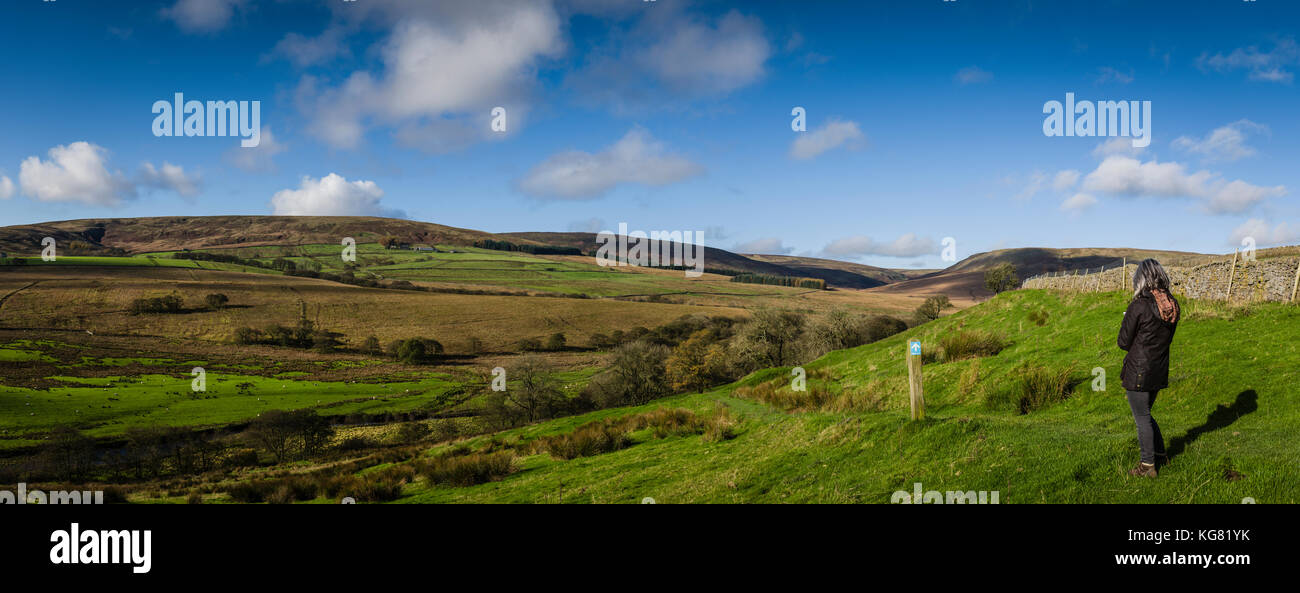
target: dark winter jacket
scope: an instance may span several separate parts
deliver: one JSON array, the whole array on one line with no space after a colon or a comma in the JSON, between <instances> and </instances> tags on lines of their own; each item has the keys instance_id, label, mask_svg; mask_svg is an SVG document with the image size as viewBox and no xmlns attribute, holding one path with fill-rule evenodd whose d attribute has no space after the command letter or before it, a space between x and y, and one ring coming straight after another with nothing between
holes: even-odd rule
<instances>
[{"instance_id":1,"label":"dark winter jacket","mask_svg":"<svg viewBox=\"0 0 1300 593\"><path fill-rule=\"evenodd\" d=\"M1119 348L1126 351L1121 377L1125 390L1146 392L1159 390L1168 386L1169 357L1170 347L1181 312L1177 301L1165 290L1144 293L1132 300L1125 314L1117 340Z\"/></svg>"}]
</instances>

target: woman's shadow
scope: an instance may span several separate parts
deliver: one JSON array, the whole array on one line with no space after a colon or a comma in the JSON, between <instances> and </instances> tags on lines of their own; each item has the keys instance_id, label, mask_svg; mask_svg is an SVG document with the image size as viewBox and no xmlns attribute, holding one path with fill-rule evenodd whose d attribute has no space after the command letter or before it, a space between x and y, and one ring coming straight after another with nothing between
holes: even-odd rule
<instances>
[{"instance_id":1,"label":"woman's shadow","mask_svg":"<svg viewBox=\"0 0 1300 593\"><path fill-rule=\"evenodd\" d=\"M1170 460L1184 452L1187 446L1206 433L1226 427L1242 416L1256 411L1258 395L1255 390L1247 390L1238 394L1234 403L1230 406L1218 405L1215 410L1208 415L1205 422L1201 425L1191 429L1185 435L1172 439L1167 450L1167 455Z\"/></svg>"}]
</instances>

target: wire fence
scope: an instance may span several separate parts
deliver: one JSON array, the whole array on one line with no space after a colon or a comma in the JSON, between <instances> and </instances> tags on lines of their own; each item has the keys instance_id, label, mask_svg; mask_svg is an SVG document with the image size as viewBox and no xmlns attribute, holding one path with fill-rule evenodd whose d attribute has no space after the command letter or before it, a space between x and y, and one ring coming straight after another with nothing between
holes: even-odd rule
<instances>
[{"instance_id":1,"label":"wire fence","mask_svg":"<svg viewBox=\"0 0 1300 593\"><path fill-rule=\"evenodd\" d=\"M1232 261L1214 262L1193 267L1166 267L1172 286L1172 292L1185 298L1243 302L1266 301L1297 302L1297 290L1300 286L1300 258L1281 258L1265 260L1249 260L1235 256ZM1049 289L1071 292L1103 292L1132 290L1132 276L1137 264L1124 264L1110 267L1049 273L1031 277L1022 283L1023 288Z\"/></svg>"}]
</instances>

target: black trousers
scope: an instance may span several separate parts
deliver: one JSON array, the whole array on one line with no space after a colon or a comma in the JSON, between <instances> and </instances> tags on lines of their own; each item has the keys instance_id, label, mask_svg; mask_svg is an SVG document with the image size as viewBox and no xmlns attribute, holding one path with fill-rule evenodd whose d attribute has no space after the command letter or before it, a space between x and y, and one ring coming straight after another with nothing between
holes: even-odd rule
<instances>
[{"instance_id":1,"label":"black trousers","mask_svg":"<svg viewBox=\"0 0 1300 593\"><path fill-rule=\"evenodd\" d=\"M1158 424L1150 412L1159 390L1150 392L1127 391L1127 397L1136 426L1140 451L1140 462L1147 464L1154 464L1156 455L1164 456L1166 452L1163 438Z\"/></svg>"}]
</instances>

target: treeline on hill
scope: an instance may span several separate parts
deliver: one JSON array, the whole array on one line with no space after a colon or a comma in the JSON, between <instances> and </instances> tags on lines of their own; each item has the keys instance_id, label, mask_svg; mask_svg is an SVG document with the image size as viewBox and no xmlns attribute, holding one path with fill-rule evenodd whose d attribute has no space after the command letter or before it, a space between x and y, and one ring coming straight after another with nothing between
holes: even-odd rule
<instances>
[{"instance_id":1,"label":"treeline on hill","mask_svg":"<svg viewBox=\"0 0 1300 593\"><path fill-rule=\"evenodd\" d=\"M823 290L827 288L825 279L785 276L751 273L743 273L732 276L730 281L735 282L805 288Z\"/></svg>"},{"instance_id":2,"label":"treeline on hill","mask_svg":"<svg viewBox=\"0 0 1300 593\"><path fill-rule=\"evenodd\" d=\"M178 293L174 291L166 295L150 297L144 297L133 299L128 305L127 310L130 314L135 315L158 313L181 313L186 311L183 297ZM227 295L220 293L205 294L204 301L205 307L211 310L219 310L225 308L229 302Z\"/></svg>"},{"instance_id":3,"label":"treeline on hill","mask_svg":"<svg viewBox=\"0 0 1300 593\"><path fill-rule=\"evenodd\" d=\"M270 263L260 261L259 259L245 258L229 254L192 251L182 251L171 254L172 259L204 261L233 264L280 271L287 274L294 274L298 272L313 271L318 272L321 268L320 264L308 261L296 262L280 257L275 258Z\"/></svg>"},{"instance_id":4,"label":"treeline on hill","mask_svg":"<svg viewBox=\"0 0 1300 593\"><path fill-rule=\"evenodd\" d=\"M275 324L269 325L261 329L246 326L235 329L234 342L241 345L250 345L257 344L309 349L324 353L333 352L343 344L343 334L319 328L310 320L302 317L293 328Z\"/></svg>"},{"instance_id":5,"label":"treeline on hill","mask_svg":"<svg viewBox=\"0 0 1300 593\"><path fill-rule=\"evenodd\" d=\"M654 329L641 328L591 336L591 347L613 350L610 364L590 380L576 395L566 395L548 362L535 355L521 357L506 371L510 386L504 391L485 391L481 413L491 426L502 428L608 407L642 404L675 393L699 391L734 380L761 368L788 366L808 362L832 350L849 348L873 342L906 330L907 322L884 315L867 316L838 309L815 321L802 313L769 309L756 311L750 320L740 321L728 317L685 316Z\"/></svg>"},{"instance_id":6,"label":"treeline on hill","mask_svg":"<svg viewBox=\"0 0 1300 593\"><path fill-rule=\"evenodd\" d=\"M259 329L249 326L237 328L232 339L238 345L264 345L308 349L323 353L330 353L340 350L346 342L344 334L316 327L315 323L303 316L293 327L274 324ZM354 351L377 356L386 355L404 364L433 364L446 352L443 344L435 339L424 337L415 337L391 341L385 348L375 336L367 336Z\"/></svg>"},{"instance_id":7,"label":"treeline on hill","mask_svg":"<svg viewBox=\"0 0 1300 593\"><path fill-rule=\"evenodd\" d=\"M503 240L484 239L473 242L473 246L478 248L502 251L513 251L539 255L582 255L581 250L575 247L544 245L518 244Z\"/></svg>"}]
</instances>

